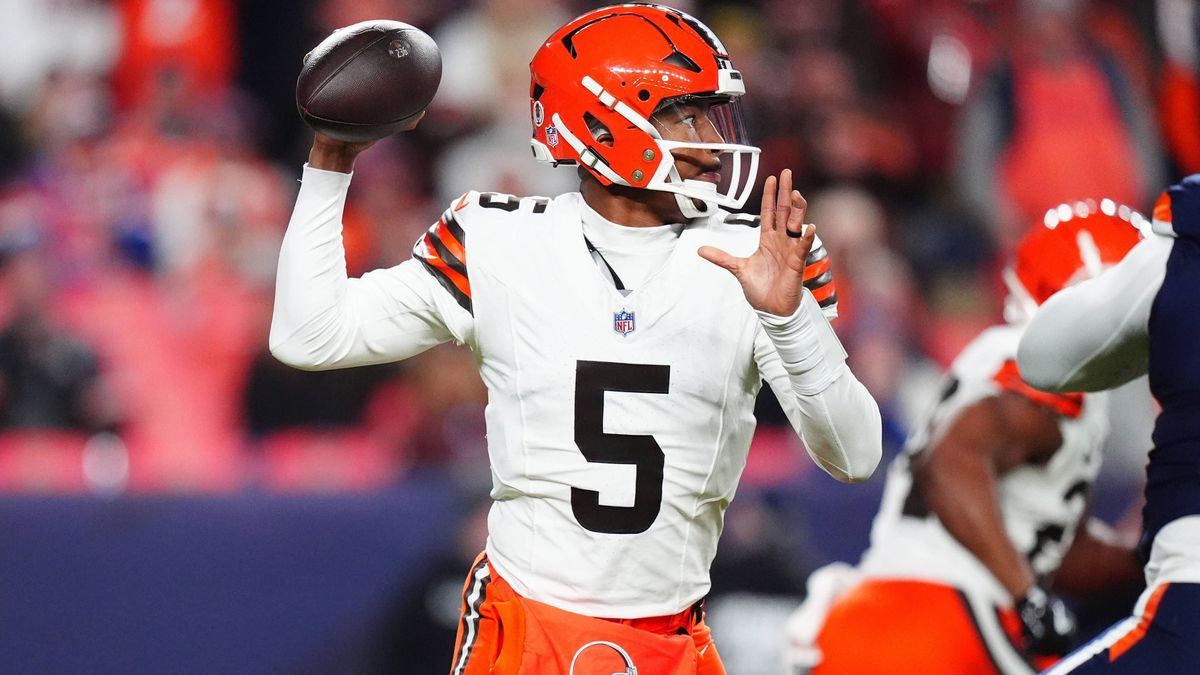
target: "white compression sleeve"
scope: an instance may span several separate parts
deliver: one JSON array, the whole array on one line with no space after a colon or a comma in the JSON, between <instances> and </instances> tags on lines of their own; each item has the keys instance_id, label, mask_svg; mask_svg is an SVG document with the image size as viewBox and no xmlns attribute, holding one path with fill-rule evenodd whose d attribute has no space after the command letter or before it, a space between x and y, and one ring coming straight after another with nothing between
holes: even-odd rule
<instances>
[{"instance_id":1,"label":"white compression sleeve","mask_svg":"<svg viewBox=\"0 0 1200 675\"><path fill-rule=\"evenodd\" d=\"M785 318L762 314L763 332L755 351L760 371L775 393L794 428L800 435L811 458L828 473L839 480L853 482L865 480L872 475L882 456L882 423L877 404L845 363L846 354L815 300L808 292L795 316Z\"/></svg>"},{"instance_id":2,"label":"white compression sleeve","mask_svg":"<svg viewBox=\"0 0 1200 675\"><path fill-rule=\"evenodd\" d=\"M282 362L302 369L324 369L387 362L406 358L452 338L462 340L469 327L469 315L451 301L441 302L438 294L446 294L420 265L412 259L392 268L373 271L356 280L347 278L341 230L342 213L351 175L305 167L302 185L281 249L277 275L276 294L270 334L271 353ZM453 315L455 327L452 331L445 317L457 310L463 316Z\"/></svg>"},{"instance_id":3,"label":"white compression sleeve","mask_svg":"<svg viewBox=\"0 0 1200 675\"><path fill-rule=\"evenodd\" d=\"M1040 307L1021 338L1017 359L1022 378L1037 388L1047 391L1097 391L1118 386L1145 373L1148 366L1148 322L1152 305L1165 274L1165 267L1174 239L1153 233L1132 249L1120 263L1096 277L1060 291Z\"/></svg>"}]
</instances>

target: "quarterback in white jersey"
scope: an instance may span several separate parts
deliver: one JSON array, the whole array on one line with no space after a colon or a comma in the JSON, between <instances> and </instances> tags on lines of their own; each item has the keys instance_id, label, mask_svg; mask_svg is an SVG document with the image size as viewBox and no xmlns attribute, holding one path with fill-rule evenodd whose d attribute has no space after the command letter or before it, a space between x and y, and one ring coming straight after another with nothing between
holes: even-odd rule
<instances>
[{"instance_id":1,"label":"quarterback in white jersey","mask_svg":"<svg viewBox=\"0 0 1200 675\"><path fill-rule=\"evenodd\" d=\"M869 478L882 454L878 407L850 371L826 315L837 307L828 265L788 171L765 182L760 224L726 210L742 206L753 183L758 151L737 137L736 102L745 88L712 31L685 13L648 4L596 9L567 24L548 39L531 64L535 156L551 163L578 165L582 190L550 199L470 192L455 202L415 246L413 259L351 280L346 278L340 221L354 157L366 147L317 135L282 249L270 349L280 360L303 369L337 368L405 359L441 342L456 341L473 350L489 393L486 417L493 487L487 547L468 579L452 673L570 672L581 658L620 658L647 673L724 673L700 611L727 504L733 499L755 426L753 403L764 379L772 387L813 459L840 481Z\"/></svg>"},{"instance_id":2,"label":"quarterback in white jersey","mask_svg":"<svg viewBox=\"0 0 1200 675\"><path fill-rule=\"evenodd\" d=\"M1100 449L1109 429L1103 395L1047 394L1024 384L1015 363L1017 347L1031 309L1061 287L1120 259L1139 239L1140 216L1107 202L1069 205L1062 219L1056 214L1022 241L1005 276L1011 291L1007 312L1010 323L985 330L954 360L946 376L940 400L891 467L869 546L856 570L840 565L818 571L810 581L810 598L791 621L794 663L816 673L1031 674L1066 650L1073 621L1049 587L1080 591L1136 582L1138 568L1131 544L1116 544L1098 521L1086 522L1090 490L1101 464ZM871 635L871 648L864 648L861 636Z\"/></svg>"}]
</instances>

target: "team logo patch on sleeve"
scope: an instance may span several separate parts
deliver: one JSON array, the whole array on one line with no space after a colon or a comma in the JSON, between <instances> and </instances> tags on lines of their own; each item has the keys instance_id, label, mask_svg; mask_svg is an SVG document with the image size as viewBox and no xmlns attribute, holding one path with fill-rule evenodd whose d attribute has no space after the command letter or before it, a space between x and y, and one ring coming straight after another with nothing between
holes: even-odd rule
<instances>
[{"instance_id":1,"label":"team logo patch on sleeve","mask_svg":"<svg viewBox=\"0 0 1200 675\"><path fill-rule=\"evenodd\" d=\"M634 313L623 309L614 313L613 325L614 331L623 336L626 336L634 331L635 327L635 320Z\"/></svg>"}]
</instances>

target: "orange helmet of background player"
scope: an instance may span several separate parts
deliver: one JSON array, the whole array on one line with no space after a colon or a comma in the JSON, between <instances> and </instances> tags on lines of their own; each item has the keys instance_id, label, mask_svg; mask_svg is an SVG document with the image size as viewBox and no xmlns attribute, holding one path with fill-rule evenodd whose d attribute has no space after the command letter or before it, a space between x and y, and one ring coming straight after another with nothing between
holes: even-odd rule
<instances>
[{"instance_id":1,"label":"orange helmet of background player","mask_svg":"<svg viewBox=\"0 0 1200 675\"><path fill-rule=\"evenodd\" d=\"M604 185L618 185L673 192L685 217L693 218L711 214L718 207L739 208L754 185L759 149L745 144L737 100L745 91L740 72L734 69L725 48L709 28L691 16L671 8L643 3L603 7L584 14L558 29L540 46L531 63L531 109L534 155L545 163L582 165ZM670 106L689 102L704 101L713 129L684 138L665 138L656 117ZM680 178L671 149L694 148L731 158L720 185L708 181Z\"/></svg>"},{"instance_id":2,"label":"orange helmet of background player","mask_svg":"<svg viewBox=\"0 0 1200 675\"><path fill-rule=\"evenodd\" d=\"M1018 245L1011 265L1004 270L1004 280L1010 293L1005 308L1005 320L1016 323L1027 321L1037 307L1058 291L1076 282L1099 274L1104 268L1120 261L1131 248L1138 243L1149 226L1149 221L1134 209L1108 199L1063 203L1047 211L1041 224L1029 232Z\"/></svg>"}]
</instances>

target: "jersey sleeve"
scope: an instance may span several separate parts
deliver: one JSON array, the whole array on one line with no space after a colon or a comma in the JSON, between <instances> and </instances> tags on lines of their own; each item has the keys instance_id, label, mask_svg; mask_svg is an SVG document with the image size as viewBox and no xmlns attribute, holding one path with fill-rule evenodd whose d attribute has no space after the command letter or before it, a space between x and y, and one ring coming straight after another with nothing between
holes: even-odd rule
<instances>
[{"instance_id":1,"label":"jersey sleeve","mask_svg":"<svg viewBox=\"0 0 1200 675\"><path fill-rule=\"evenodd\" d=\"M472 192L462 196L449 208L442 215L414 245L413 256L457 304L469 313L473 313L470 284L467 266L467 236L458 214L472 201Z\"/></svg>"},{"instance_id":2,"label":"jersey sleeve","mask_svg":"<svg viewBox=\"0 0 1200 675\"><path fill-rule=\"evenodd\" d=\"M471 315L445 296L442 286L414 259L393 267L372 271L357 279L347 277L341 230L341 220L351 175L305 168L302 185L281 249L277 273L276 294L270 331L270 350L281 361L298 368L316 370L389 362L408 358L444 341L469 342L473 329Z\"/></svg>"},{"instance_id":3,"label":"jersey sleeve","mask_svg":"<svg viewBox=\"0 0 1200 675\"><path fill-rule=\"evenodd\" d=\"M815 236L812 248L806 260L803 283L817 301L825 317L830 320L837 318L838 314L838 297L830 258L827 251L819 237Z\"/></svg>"}]
</instances>

